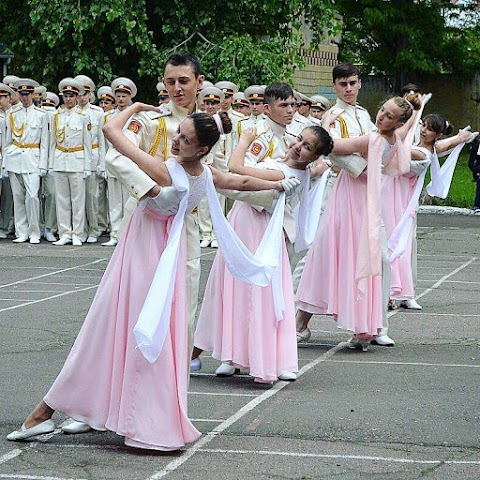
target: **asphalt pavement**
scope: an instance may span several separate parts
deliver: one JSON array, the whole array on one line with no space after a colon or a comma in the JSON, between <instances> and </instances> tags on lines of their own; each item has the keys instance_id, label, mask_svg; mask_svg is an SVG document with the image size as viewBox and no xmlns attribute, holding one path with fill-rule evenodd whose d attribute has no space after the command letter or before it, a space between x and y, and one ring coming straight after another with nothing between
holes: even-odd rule
<instances>
[{"instance_id":1,"label":"asphalt pavement","mask_svg":"<svg viewBox=\"0 0 480 480\"><path fill-rule=\"evenodd\" d=\"M202 371L190 375L189 416L204 436L182 452L156 453L125 447L121 438L110 432L94 432L81 435L65 435L59 431L22 443L7 442L5 435L19 427L30 410L42 398L60 370L84 318L113 249L96 245L54 247L43 240L40 245L16 244L0 239L0 479L61 480L156 480L161 478L213 480L310 479L391 479L480 480L480 259L480 217L420 214L418 219L419 273L417 300L423 307L423 311L394 310L390 318L390 333L397 343L393 348L371 346L365 353L344 348L349 335L337 329L329 317L314 317L312 339L298 348L300 371L297 381L290 383L280 381L271 386L256 384L245 374L220 379L214 375L218 362L205 354ZM202 292L216 250L202 249ZM65 419L61 414L54 414L58 426Z\"/></svg>"}]
</instances>

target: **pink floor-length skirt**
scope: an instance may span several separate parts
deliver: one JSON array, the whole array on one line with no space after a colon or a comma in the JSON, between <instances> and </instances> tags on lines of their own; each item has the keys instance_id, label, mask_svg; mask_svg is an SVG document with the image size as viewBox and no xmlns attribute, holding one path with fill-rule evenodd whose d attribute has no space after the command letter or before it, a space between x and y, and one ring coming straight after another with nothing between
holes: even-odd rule
<instances>
[{"instance_id":1,"label":"pink floor-length skirt","mask_svg":"<svg viewBox=\"0 0 480 480\"><path fill-rule=\"evenodd\" d=\"M235 365L248 370L251 376L266 382L276 381L282 369L297 373L298 365L293 291L290 265L286 248L284 242L282 253L282 274L285 303L285 314L283 320L276 322L271 285L263 287L248 284L233 277L228 270L221 255L217 253L209 276L194 338L194 345L203 350L212 352L213 357L223 362L231 361ZM255 252L267 227L268 219L266 212L259 212L246 203L236 201L229 215L229 222L237 234L251 252Z\"/></svg>"},{"instance_id":2,"label":"pink floor-length skirt","mask_svg":"<svg viewBox=\"0 0 480 480\"><path fill-rule=\"evenodd\" d=\"M328 205L322 217L320 226L314 241L307 255L305 267L296 295L296 306L301 310L315 314L334 315L338 327L360 335L376 336L382 327L383 320L382 279L380 275L368 277L365 294L361 295L356 282L356 270L360 235L366 216L367 194L367 177L363 174L355 180L345 172L341 172L335 185Z\"/></svg>"},{"instance_id":3,"label":"pink floor-length skirt","mask_svg":"<svg viewBox=\"0 0 480 480\"><path fill-rule=\"evenodd\" d=\"M136 347L133 331L167 240L173 217L165 217L151 209L138 206L127 225L126 230L111 259L81 330L62 370L44 400L51 407L98 430L109 430L124 436L126 445L157 450L176 450L198 439L200 434L187 417L187 397L189 366L189 338L186 306L187 302L185 283L186 267L185 260L185 230L183 234L176 279L170 326L161 354L155 363L150 364Z\"/></svg>"},{"instance_id":4,"label":"pink floor-length skirt","mask_svg":"<svg viewBox=\"0 0 480 480\"><path fill-rule=\"evenodd\" d=\"M396 226L402 217L414 192L416 183L418 177L409 177L404 175L395 177L388 176L384 176L382 180L382 214L388 239L391 236ZM412 269L412 241L413 225L409 233L409 238L404 252L391 262L390 298L399 300L410 299L415 297Z\"/></svg>"}]
</instances>

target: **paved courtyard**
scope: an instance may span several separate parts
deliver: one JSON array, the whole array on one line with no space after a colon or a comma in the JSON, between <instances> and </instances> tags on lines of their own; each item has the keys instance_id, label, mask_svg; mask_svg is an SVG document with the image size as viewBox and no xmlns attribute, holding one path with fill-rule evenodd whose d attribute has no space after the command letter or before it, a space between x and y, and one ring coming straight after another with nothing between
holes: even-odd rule
<instances>
[{"instance_id":1,"label":"paved courtyard","mask_svg":"<svg viewBox=\"0 0 480 480\"><path fill-rule=\"evenodd\" d=\"M123 446L122 438L108 432L69 436L57 431L26 443L7 442L5 436L20 425L32 407L43 397L60 369L87 312L112 250L99 245L76 247L54 247L44 241L39 245L16 245L7 240L0 240L0 479L77 480L154 480L162 478L223 480L298 479L396 479L479 480L480 476L480 261L480 217L419 214L419 280L416 300L425 308L420 312L399 309L390 314L391 334L398 344L393 348L371 346L365 353L344 348L349 335L337 330L331 318L315 316L311 341L299 347L300 374L296 383L278 382L272 386L256 384L244 373L227 379L214 376L218 362L205 354L202 371L191 375L188 413L204 436L183 452L165 453L140 451ZM202 259L202 290L216 251L204 248ZM53 417L59 426L64 418L58 414Z\"/></svg>"}]
</instances>

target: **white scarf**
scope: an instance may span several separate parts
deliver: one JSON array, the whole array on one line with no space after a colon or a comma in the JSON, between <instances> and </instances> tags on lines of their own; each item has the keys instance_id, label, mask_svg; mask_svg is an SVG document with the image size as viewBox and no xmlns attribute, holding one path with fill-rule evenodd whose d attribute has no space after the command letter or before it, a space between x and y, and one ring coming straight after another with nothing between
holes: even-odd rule
<instances>
[{"instance_id":1,"label":"white scarf","mask_svg":"<svg viewBox=\"0 0 480 480\"><path fill-rule=\"evenodd\" d=\"M262 241L254 255L242 243L225 218L219 204L210 169L205 166L207 173L206 192L212 219L223 258L231 274L245 282L262 286L268 285L271 281L277 320L281 320L285 308L281 276L281 261L283 234L283 219L285 203L285 193L280 195ZM173 220L165 249L162 254L137 322L133 330L137 345L145 358L152 364L156 361L162 350L169 329L173 296L181 237L189 196L189 181L184 169L173 158L165 162L174 186L181 196L179 208Z\"/></svg>"},{"instance_id":2,"label":"white scarf","mask_svg":"<svg viewBox=\"0 0 480 480\"><path fill-rule=\"evenodd\" d=\"M297 233L294 245L294 249L296 253L300 252L309 248L313 242L318 228L322 210L322 202L326 184L331 172L330 169L326 170L319 179L315 182L314 186L310 189L310 169L307 169L307 173L304 177L300 187L302 194L300 203L296 206L294 211L297 228Z\"/></svg>"},{"instance_id":3,"label":"white scarf","mask_svg":"<svg viewBox=\"0 0 480 480\"><path fill-rule=\"evenodd\" d=\"M444 199L447 197L459 155L465 143L465 142L456 146L441 167L435 150L432 158L431 169L431 175L432 179L426 188L428 195Z\"/></svg>"}]
</instances>

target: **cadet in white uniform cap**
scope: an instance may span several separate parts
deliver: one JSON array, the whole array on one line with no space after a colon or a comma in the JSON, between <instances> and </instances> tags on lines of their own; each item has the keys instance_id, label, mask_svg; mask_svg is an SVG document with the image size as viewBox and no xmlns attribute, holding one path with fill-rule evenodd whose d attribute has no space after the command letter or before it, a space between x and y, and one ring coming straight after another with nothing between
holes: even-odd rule
<instances>
[{"instance_id":1,"label":"cadet in white uniform cap","mask_svg":"<svg viewBox=\"0 0 480 480\"><path fill-rule=\"evenodd\" d=\"M3 142L5 138L5 118L7 110L10 108L10 97L14 92L9 86L3 83L0 83L0 171L2 173L2 148ZM4 176L0 173L0 228L1 227L3 226L3 221L2 216L3 212L1 207L3 203L2 190L3 181L2 176ZM2 228L0 230L0 239L7 238L7 231ZM6 180L8 181L8 177Z\"/></svg>"},{"instance_id":2,"label":"cadet in white uniform cap","mask_svg":"<svg viewBox=\"0 0 480 480\"><path fill-rule=\"evenodd\" d=\"M233 95L232 108L246 117L250 116L251 112L250 104L246 98L244 92L238 92Z\"/></svg>"},{"instance_id":3,"label":"cadet in white uniform cap","mask_svg":"<svg viewBox=\"0 0 480 480\"><path fill-rule=\"evenodd\" d=\"M46 94L47 88L41 85L34 89L33 100L34 105L38 107L42 107L43 101L46 97Z\"/></svg>"},{"instance_id":4,"label":"cadet in white uniform cap","mask_svg":"<svg viewBox=\"0 0 480 480\"><path fill-rule=\"evenodd\" d=\"M102 109L105 112L114 110L116 106L115 97L114 93L110 86L103 86L98 89L97 93L99 105Z\"/></svg>"},{"instance_id":5,"label":"cadet in white uniform cap","mask_svg":"<svg viewBox=\"0 0 480 480\"><path fill-rule=\"evenodd\" d=\"M36 81L29 79L20 79L14 82L21 99L22 107L8 113L7 117L3 156L3 168L8 172L13 195L15 228L16 238L13 242L22 243L29 240L33 244L40 244L40 229L39 225L40 215L39 190L40 186L40 176L46 176L48 167L49 126L47 113L33 104L33 96L35 88L40 86Z\"/></svg>"},{"instance_id":6,"label":"cadet in white uniform cap","mask_svg":"<svg viewBox=\"0 0 480 480\"><path fill-rule=\"evenodd\" d=\"M241 134L245 129L255 127L258 133L262 132L267 128L264 124L265 120L264 109L264 101L265 87L258 85L251 85L245 89L244 95L250 106L250 115L239 122L237 130L237 141Z\"/></svg>"},{"instance_id":7,"label":"cadet in white uniform cap","mask_svg":"<svg viewBox=\"0 0 480 480\"><path fill-rule=\"evenodd\" d=\"M9 75L5 76L2 82L10 87L14 92L10 97L10 108L21 108L20 98L15 85L15 82L20 79L20 77L13 75Z\"/></svg>"},{"instance_id":8,"label":"cadet in white uniform cap","mask_svg":"<svg viewBox=\"0 0 480 480\"><path fill-rule=\"evenodd\" d=\"M0 210L1 214L0 231L7 233L14 232L14 218L13 197L8 173L4 171L1 176L2 189L2 195L0 201ZM13 92L10 95L8 112L20 109L22 105L19 98L19 95L15 86L15 82L20 78L14 75L6 75L3 80L3 84L7 85Z\"/></svg>"},{"instance_id":9,"label":"cadet in white uniform cap","mask_svg":"<svg viewBox=\"0 0 480 480\"><path fill-rule=\"evenodd\" d=\"M97 170L98 184L99 190L98 223L101 233L106 232L110 224L109 216L107 180L107 175L105 163L103 157L103 163L101 158ZM98 89L97 93L99 105L104 112L102 122L104 126L115 111L116 106L115 95L110 86L103 86ZM105 138L104 147L106 153L108 147L108 143Z\"/></svg>"},{"instance_id":10,"label":"cadet in white uniform cap","mask_svg":"<svg viewBox=\"0 0 480 480\"><path fill-rule=\"evenodd\" d=\"M320 121L325 111L329 109L331 105L329 101L326 97L319 95L312 95L311 97L312 103L310 109L310 119L314 118Z\"/></svg>"},{"instance_id":11,"label":"cadet in white uniform cap","mask_svg":"<svg viewBox=\"0 0 480 480\"><path fill-rule=\"evenodd\" d=\"M72 78L65 78L59 84L59 90L62 94L65 107L57 110L54 116L54 128L52 134L51 148L54 153L51 159L54 172L59 240L52 244L57 245L65 245L71 243L75 246L82 246L82 240L85 236L85 179L91 174L92 154L91 125L88 116L80 111L76 106L78 96L84 94L84 86Z\"/></svg>"},{"instance_id":12,"label":"cadet in white uniform cap","mask_svg":"<svg viewBox=\"0 0 480 480\"><path fill-rule=\"evenodd\" d=\"M110 224L110 239L106 242L102 243L102 246L115 246L118 242L119 231L125 214L125 206L129 198L129 191L125 184L118 179L110 169L106 167L107 174L108 196L108 205ZM107 123L109 119L113 118L117 111L122 111L130 105L137 92L137 88L133 81L125 77L119 77L112 82L111 88L114 93L117 105L117 109L112 113L108 115L104 114L104 123ZM108 150L111 147L107 142Z\"/></svg>"},{"instance_id":13,"label":"cadet in white uniform cap","mask_svg":"<svg viewBox=\"0 0 480 480\"><path fill-rule=\"evenodd\" d=\"M205 80L204 80L203 84L199 87L197 89L197 107L199 111L205 111L206 109L203 103L200 101L199 96L200 93L203 88L212 87L214 86L212 82Z\"/></svg>"},{"instance_id":14,"label":"cadet in white uniform cap","mask_svg":"<svg viewBox=\"0 0 480 480\"><path fill-rule=\"evenodd\" d=\"M198 215L200 234L200 247L205 248L209 246L216 249L218 245L213 228L208 202L205 196L200 202L198 206ZM198 102L204 104L206 113L212 116L220 111L220 106L224 99L224 94L220 89L213 87L203 87L198 96ZM209 165L213 164L221 171L228 172L228 168L225 156L225 146L226 134L221 134L218 142L207 155L202 158L202 163ZM224 213L225 211L225 197L218 193L219 202Z\"/></svg>"},{"instance_id":15,"label":"cadet in white uniform cap","mask_svg":"<svg viewBox=\"0 0 480 480\"><path fill-rule=\"evenodd\" d=\"M170 101L167 90L166 89L164 83L160 81L160 82L157 83L156 88L158 92L158 101L159 105L161 105Z\"/></svg>"},{"instance_id":16,"label":"cadet in white uniform cap","mask_svg":"<svg viewBox=\"0 0 480 480\"><path fill-rule=\"evenodd\" d=\"M90 103L91 94L94 94L95 86L94 82L87 76L83 75L79 75L74 78L83 86L85 93L78 96L77 102L80 112L87 116L91 125L92 161L90 168L90 175L87 176L85 183L86 190L85 194L86 200L85 208L86 218L86 228L85 234L82 240L88 243L96 243L103 230L99 226L98 216L99 214L99 184L102 176L101 171L101 165L104 165L105 151L105 141L102 129L104 112L101 108Z\"/></svg>"},{"instance_id":17,"label":"cadet in white uniform cap","mask_svg":"<svg viewBox=\"0 0 480 480\"><path fill-rule=\"evenodd\" d=\"M53 171L50 167L47 175L41 178L41 216L43 228L43 236L47 241L52 242L57 240L54 234L58 231L56 211L55 190L55 183ZM53 136L54 126L54 115L60 103L60 99L55 93L47 91L44 99L42 103L42 109L47 112L49 120L49 134ZM51 150L51 137L49 144L49 160L48 164L52 165L53 156L55 152Z\"/></svg>"},{"instance_id":18,"label":"cadet in white uniform cap","mask_svg":"<svg viewBox=\"0 0 480 480\"><path fill-rule=\"evenodd\" d=\"M239 122L245 118L242 114L234 110L231 106L233 99L233 95L239 91L239 87L232 82L226 81L220 81L215 84L215 87L219 88L225 95L225 99L220 106L221 110L227 112L232 122L232 132L225 136L225 157L228 166L228 161L237 143L239 136Z\"/></svg>"}]
</instances>

